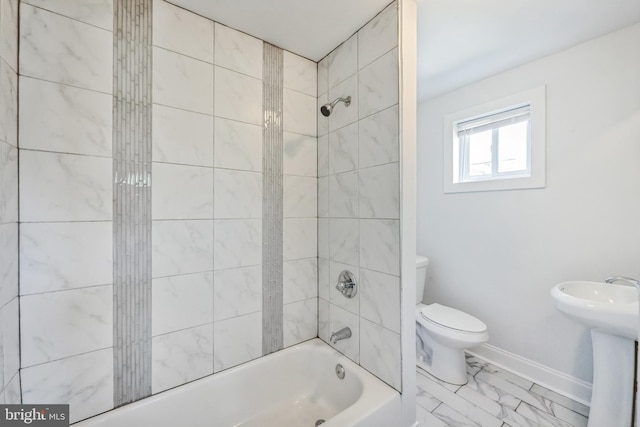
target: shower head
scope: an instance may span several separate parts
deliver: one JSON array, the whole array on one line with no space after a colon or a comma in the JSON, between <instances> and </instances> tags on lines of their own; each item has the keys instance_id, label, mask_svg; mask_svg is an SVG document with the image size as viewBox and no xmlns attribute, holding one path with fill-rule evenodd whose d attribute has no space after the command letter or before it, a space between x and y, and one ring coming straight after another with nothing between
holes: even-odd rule
<instances>
[{"instance_id":1,"label":"shower head","mask_svg":"<svg viewBox=\"0 0 640 427\"><path fill-rule=\"evenodd\" d=\"M350 105L351 101L351 96L347 96L346 98L338 98L332 102L326 104L322 106L320 110L323 115L323 116L328 117L331 115L333 109L338 102L343 102L347 107Z\"/></svg>"}]
</instances>

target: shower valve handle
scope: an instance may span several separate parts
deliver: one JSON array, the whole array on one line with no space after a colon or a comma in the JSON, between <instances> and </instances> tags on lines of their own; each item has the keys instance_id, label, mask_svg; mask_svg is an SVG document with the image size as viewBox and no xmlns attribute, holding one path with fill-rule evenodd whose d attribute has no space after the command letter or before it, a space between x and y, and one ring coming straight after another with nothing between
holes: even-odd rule
<instances>
[{"instance_id":1,"label":"shower valve handle","mask_svg":"<svg viewBox=\"0 0 640 427\"><path fill-rule=\"evenodd\" d=\"M353 298L357 293L357 284L354 276L349 270L345 270L340 273L336 287L336 289L342 293L346 298Z\"/></svg>"}]
</instances>

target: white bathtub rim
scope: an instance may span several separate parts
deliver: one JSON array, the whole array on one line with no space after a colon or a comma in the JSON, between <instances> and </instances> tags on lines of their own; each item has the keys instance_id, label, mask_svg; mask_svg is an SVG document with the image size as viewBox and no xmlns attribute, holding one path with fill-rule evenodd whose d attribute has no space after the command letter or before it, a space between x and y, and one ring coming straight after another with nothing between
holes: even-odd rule
<instances>
[{"instance_id":1,"label":"white bathtub rim","mask_svg":"<svg viewBox=\"0 0 640 427\"><path fill-rule=\"evenodd\" d=\"M208 381L220 381L229 376L246 369L269 363L272 358L282 357L284 352L291 353L311 349L329 354L335 362L344 366L348 375L357 375L363 385L361 394L355 402L324 423L327 427L338 426L355 426L362 422L371 412L389 404L393 405L400 400L400 394L394 389L372 374L318 338L314 338L282 350L244 363L202 378L168 389L127 405L107 411L71 424L76 427L92 427L109 426L111 422L116 421L120 418L128 419L127 415L132 414L149 405L153 405L163 401L172 402L174 398L182 399L185 394L205 386Z\"/></svg>"}]
</instances>

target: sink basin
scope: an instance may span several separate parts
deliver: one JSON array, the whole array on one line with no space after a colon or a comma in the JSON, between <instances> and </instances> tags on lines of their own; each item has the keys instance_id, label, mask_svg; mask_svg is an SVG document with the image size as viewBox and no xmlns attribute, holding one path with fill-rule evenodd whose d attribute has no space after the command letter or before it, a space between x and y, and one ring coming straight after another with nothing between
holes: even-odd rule
<instances>
[{"instance_id":1,"label":"sink basin","mask_svg":"<svg viewBox=\"0 0 640 427\"><path fill-rule=\"evenodd\" d=\"M593 380L590 413L587 427L618 426L632 426L633 410L635 358L634 357L635 347L634 342L637 338L640 324L640 316L638 300L638 291L635 286L583 281L571 281L558 284L551 289L552 304L561 312L591 328L591 333L593 352Z\"/></svg>"},{"instance_id":2,"label":"sink basin","mask_svg":"<svg viewBox=\"0 0 640 427\"><path fill-rule=\"evenodd\" d=\"M638 292L635 287L626 285L584 281L571 281L558 284L552 288L551 295L554 306L560 311L591 328L598 329L611 334L635 340L638 336L638 328L640 324L640 316L638 300Z\"/></svg>"}]
</instances>

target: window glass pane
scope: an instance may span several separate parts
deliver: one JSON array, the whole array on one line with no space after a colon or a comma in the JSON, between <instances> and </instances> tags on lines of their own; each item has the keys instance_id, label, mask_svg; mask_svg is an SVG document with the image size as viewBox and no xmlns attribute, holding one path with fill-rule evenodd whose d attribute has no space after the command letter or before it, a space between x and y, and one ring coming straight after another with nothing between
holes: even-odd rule
<instances>
[{"instance_id":1,"label":"window glass pane","mask_svg":"<svg viewBox=\"0 0 640 427\"><path fill-rule=\"evenodd\" d=\"M527 161L528 149L527 145L528 135L528 121L502 127L498 130L499 134L498 155L498 173L525 171L527 170Z\"/></svg>"},{"instance_id":2,"label":"window glass pane","mask_svg":"<svg viewBox=\"0 0 640 427\"><path fill-rule=\"evenodd\" d=\"M473 177L492 174L492 130L472 134L469 139L469 176Z\"/></svg>"},{"instance_id":3,"label":"window glass pane","mask_svg":"<svg viewBox=\"0 0 640 427\"><path fill-rule=\"evenodd\" d=\"M480 104L445 116L443 143L445 165L443 165L444 193L451 193L536 188L545 188L545 86L537 88Z\"/></svg>"}]
</instances>

